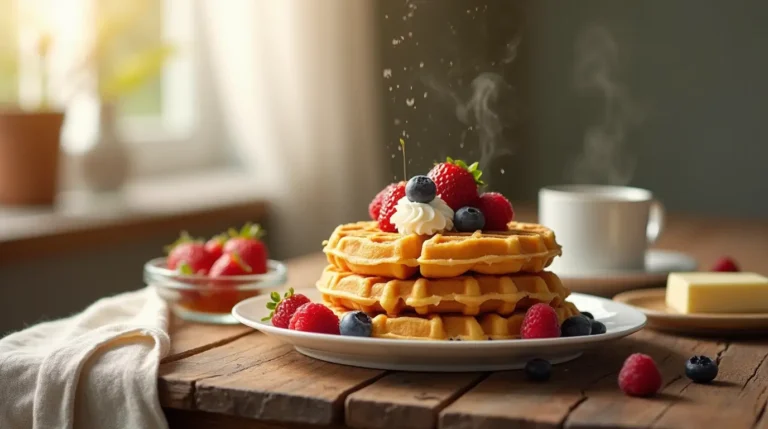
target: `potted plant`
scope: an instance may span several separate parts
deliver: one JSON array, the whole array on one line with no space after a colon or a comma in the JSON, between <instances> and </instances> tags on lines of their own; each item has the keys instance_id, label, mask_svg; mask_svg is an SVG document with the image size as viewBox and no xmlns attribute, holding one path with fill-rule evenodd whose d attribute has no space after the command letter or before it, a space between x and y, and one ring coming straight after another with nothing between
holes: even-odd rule
<instances>
[{"instance_id":1,"label":"potted plant","mask_svg":"<svg viewBox=\"0 0 768 429\"><path fill-rule=\"evenodd\" d=\"M40 89L41 94L39 103L35 106L25 109L20 108L17 103L12 102L0 108L0 205L54 205L58 184L60 149L60 132L64 117L64 111L51 107L49 100L48 75L46 69L51 43L51 37L42 34L36 45L37 58L40 63L41 74ZM5 72L1 78L15 83L15 67L10 67L11 60L5 59L3 68Z\"/></svg>"}]
</instances>

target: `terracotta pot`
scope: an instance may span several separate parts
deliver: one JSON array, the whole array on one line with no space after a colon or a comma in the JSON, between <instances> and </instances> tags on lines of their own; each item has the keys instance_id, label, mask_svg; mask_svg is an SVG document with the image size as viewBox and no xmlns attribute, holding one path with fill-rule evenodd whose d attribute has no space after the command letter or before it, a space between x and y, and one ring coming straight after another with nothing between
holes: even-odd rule
<instances>
[{"instance_id":1,"label":"terracotta pot","mask_svg":"<svg viewBox=\"0 0 768 429\"><path fill-rule=\"evenodd\" d=\"M0 205L54 205L58 184L60 149L60 135L64 114L60 112L40 112L0 111Z\"/></svg>"}]
</instances>

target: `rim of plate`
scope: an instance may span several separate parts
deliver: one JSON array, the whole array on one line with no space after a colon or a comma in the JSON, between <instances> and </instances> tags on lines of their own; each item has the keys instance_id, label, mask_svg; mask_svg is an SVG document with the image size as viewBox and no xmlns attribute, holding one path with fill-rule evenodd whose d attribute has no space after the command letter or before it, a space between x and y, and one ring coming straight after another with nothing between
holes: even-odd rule
<instances>
[{"instance_id":1,"label":"rim of plate","mask_svg":"<svg viewBox=\"0 0 768 429\"><path fill-rule=\"evenodd\" d=\"M615 302L633 307L647 316L651 316L655 318L674 319L678 320L682 319L694 321L697 320L738 320L743 319L748 320L761 319L768 319L768 313L698 313L692 314L672 313L655 310L642 306L628 303L639 298L645 298L646 300L652 298L664 297L665 288L652 288L650 289L644 289L628 291L617 294L613 299Z\"/></svg>"},{"instance_id":2,"label":"rim of plate","mask_svg":"<svg viewBox=\"0 0 768 429\"><path fill-rule=\"evenodd\" d=\"M357 337L305 332L278 328L258 320L249 319L240 313L242 308L248 306L254 301L265 300L265 296L257 296L241 301L233 307L232 314L240 323L266 333L295 338L316 339L326 339L330 341L351 344L366 344L387 345L399 347L458 348L496 348L502 346L512 346L533 347L551 345L555 343L559 345L568 345L585 344L605 341L627 336L644 328L648 322L647 315L632 306L616 301L592 295L572 292L571 297L580 297L607 302L613 306L617 306L624 312L634 313L642 320L638 325L625 328L604 334L575 337L565 337L521 340L516 339L485 341L447 341L425 340L402 340L362 337Z\"/></svg>"}]
</instances>

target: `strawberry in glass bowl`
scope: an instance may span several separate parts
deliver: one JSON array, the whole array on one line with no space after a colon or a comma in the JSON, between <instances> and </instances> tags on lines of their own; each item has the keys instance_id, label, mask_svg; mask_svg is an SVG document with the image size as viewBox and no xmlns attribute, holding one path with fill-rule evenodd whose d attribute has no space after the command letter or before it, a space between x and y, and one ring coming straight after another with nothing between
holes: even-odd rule
<instances>
[{"instance_id":1,"label":"strawberry in glass bowl","mask_svg":"<svg viewBox=\"0 0 768 429\"><path fill-rule=\"evenodd\" d=\"M259 225L246 224L239 230L232 229L207 240L194 238L184 231L177 241L166 247L167 256L149 260L144 267L144 279L146 284L154 288L158 295L168 302L173 312L182 319L204 323L239 324L231 315L232 307L239 302L283 285L287 280L286 268L282 263L268 258L268 251L262 239L263 231Z\"/></svg>"}]
</instances>

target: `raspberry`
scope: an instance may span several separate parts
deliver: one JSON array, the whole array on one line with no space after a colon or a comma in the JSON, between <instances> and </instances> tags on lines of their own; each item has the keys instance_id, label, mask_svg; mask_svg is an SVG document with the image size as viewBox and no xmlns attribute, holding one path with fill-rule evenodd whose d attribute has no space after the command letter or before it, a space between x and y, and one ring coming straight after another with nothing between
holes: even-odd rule
<instances>
[{"instance_id":1,"label":"raspberry","mask_svg":"<svg viewBox=\"0 0 768 429\"><path fill-rule=\"evenodd\" d=\"M528 309L523 319L521 327L521 337L524 339L551 338L560 337L561 334L558 317L554 309L547 304L540 303L534 305Z\"/></svg>"},{"instance_id":2,"label":"raspberry","mask_svg":"<svg viewBox=\"0 0 768 429\"><path fill-rule=\"evenodd\" d=\"M397 202L405 196L405 182L399 182L386 193L382 201L382 204L378 220L379 230L386 232L396 232L397 230L390 220L392 215L395 213Z\"/></svg>"},{"instance_id":3,"label":"raspberry","mask_svg":"<svg viewBox=\"0 0 768 429\"><path fill-rule=\"evenodd\" d=\"M309 302L300 306L291 317L289 325L289 329L300 331L340 335L339 318L327 307L321 304Z\"/></svg>"},{"instance_id":4,"label":"raspberry","mask_svg":"<svg viewBox=\"0 0 768 429\"><path fill-rule=\"evenodd\" d=\"M261 320L265 321L271 318L273 327L288 328L291 318L298 308L311 301L304 295L300 294L294 295L294 291L291 287L281 300L279 296L280 295L275 292L271 294L272 302L268 303L267 307L274 310L269 316Z\"/></svg>"},{"instance_id":5,"label":"raspberry","mask_svg":"<svg viewBox=\"0 0 768 429\"><path fill-rule=\"evenodd\" d=\"M392 183L380 191L379 192L370 203L368 208L369 214L372 220L378 220L378 219L385 195L394 187L398 185L396 183Z\"/></svg>"},{"instance_id":6,"label":"raspberry","mask_svg":"<svg viewBox=\"0 0 768 429\"><path fill-rule=\"evenodd\" d=\"M487 192L480 195L476 204L485 217L485 225L484 229L490 231L506 231L508 228L508 223L514 219L514 211L511 204L502 194L494 192Z\"/></svg>"},{"instance_id":7,"label":"raspberry","mask_svg":"<svg viewBox=\"0 0 768 429\"><path fill-rule=\"evenodd\" d=\"M662 382L662 376L654 361L650 356L639 353L634 353L626 359L620 372L619 371L618 382L619 386L624 393L630 396L650 396L654 394L661 388Z\"/></svg>"},{"instance_id":8,"label":"raspberry","mask_svg":"<svg viewBox=\"0 0 768 429\"><path fill-rule=\"evenodd\" d=\"M722 272L739 272L740 268L737 265L734 260L728 257L723 257L718 260L713 267L711 271Z\"/></svg>"}]
</instances>

